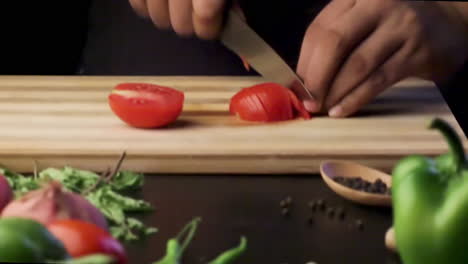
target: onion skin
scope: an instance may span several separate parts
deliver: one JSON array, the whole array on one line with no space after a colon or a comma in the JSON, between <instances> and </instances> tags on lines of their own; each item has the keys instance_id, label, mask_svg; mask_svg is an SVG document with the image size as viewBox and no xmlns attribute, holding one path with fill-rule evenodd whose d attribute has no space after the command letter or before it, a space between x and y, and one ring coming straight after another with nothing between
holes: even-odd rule
<instances>
[{"instance_id":1,"label":"onion skin","mask_svg":"<svg viewBox=\"0 0 468 264\"><path fill-rule=\"evenodd\" d=\"M73 219L80 220L92 223L108 231L107 222L103 214L93 205L83 197L76 193L66 191L59 182L53 181L48 183L40 189L28 192L23 196L10 202L1 213L1 217L20 217L32 219L46 225L56 220Z\"/></svg>"},{"instance_id":2,"label":"onion skin","mask_svg":"<svg viewBox=\"0 0 468 264\"><path fill-rule=\"evenodd\" d=\"M0 174L0 214L4 208L13 198L13 192L5 176Z\"/></svg>"}]
</instances>

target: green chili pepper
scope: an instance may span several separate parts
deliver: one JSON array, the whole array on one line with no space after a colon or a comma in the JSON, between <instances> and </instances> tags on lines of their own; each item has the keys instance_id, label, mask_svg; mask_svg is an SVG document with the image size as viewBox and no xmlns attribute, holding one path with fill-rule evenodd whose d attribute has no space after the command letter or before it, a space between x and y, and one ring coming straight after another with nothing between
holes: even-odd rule
<instances>
[{"instance_id":1,"label":"green chili pepper","mask_svg":"<svg viewBox=\"0 0 468 264\"><path fill-rule=\"evenodd\" d=\"M468 240L468 165L465 155L463 145L455 130L447 123L440 119L434 119L430 125L430 129L436 129L444 136L449 146L450 152L434 159L419 155L408 156L400 161L393 170L392 194L394 213L394 223L396 243L400 256L405 264L438 264L442 263L459 264L468 263L468 255L465 250Z\"/></svg>"},{"instance_id":2,"label":"green chili pepper","mask_svg":"<svg viewBox=\"0 0 468 264\"><path fill-rule=\"evenodd\" d=\"M201 218L195 218L184 227L175 238L168 240L166 248L166 254L163 258L157 261L152 264L179 264L185 250L190 243L194 236ZM182 237L186 235L185 239L181 243Z\"/></svg>"},{"instance_id":3,"label":"green chili pepper","mask_svg":"<svg viewBox=\"0 0 468 264\"><path fill-rule=\"evenodd\" d=\"M226 251L218 256L218 257L208 263L209 264L229 264L234 263L234 261L238 259L245 251L247 247L247 240L243 235L241 238L240 244L236 247Z\"/></svg>"}]
</instances>

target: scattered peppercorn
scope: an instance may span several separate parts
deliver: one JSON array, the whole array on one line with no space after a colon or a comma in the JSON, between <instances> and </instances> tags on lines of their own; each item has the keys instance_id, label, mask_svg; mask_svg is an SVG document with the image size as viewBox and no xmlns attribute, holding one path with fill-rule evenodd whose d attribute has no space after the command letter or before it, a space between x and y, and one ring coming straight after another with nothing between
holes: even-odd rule
<instances>
[{"instance_id":1,"label":"scattered peppercorn","mask_svg":"<svg viewBox=\"0 0 468 264\"><path fill-rule=\"evenodd\" d=\"M284 216L288 216L290 214L290 210L288 208L284 208L281 210L281 214Z\"/></svg>"},{"instance_id":2,"label":"scattered peppercorn","mask_svg":"<svg viewBox=\"0 0 468 264\"><path fill-rule=\"evenodd\" d=\"M356 222L356 226L357 226L359 230L363 230L364 226L363 222L361 221L363 220L357 220Z\"/></svg>"},{"instance_id":3,"label":"scattered peppercorn","mask_svg":"<svg viewBox=\"0 0 468 264\"><path fill-rule=\"evenodd\" d=\"M325 204L324 200L319 199L319 200L316 201L317 208L322 211L325 209Z\"/></svg>"},{"instance_id":4,"label":"scattered peppercorn","mask_svg":"<svg viewBox=\"0 0 468 264\"><path fill-rule=\"evenodd\" d=\"M281 200L280 203L280 207L283 208L288 207L288 205L286 201L285 200Z\"/></svg>"},{"instance_id":5,"label":"scattered peppercorn","mask_svg":"<svg viewBox=\"0 0 468 264\"><path fill-rule=\"evenodd\" d=\"M308 204L308 205L311 210L311 211L315 211L317 207L317 205L314 201L310 201Z\"/></svg>"},{"instance_id":6,"label":"scattered peppercorn","mask_svg":"<svg viewBox=\"0 0 468 264\"><path fill-rule=\"evenodd\" d=\"M332 207L328 207L330 208L327 208L327 214L329 218L333 218L333 217L335 213L334 209Z\"/></svg>"},{"instance_id":7,"label":"scattered peppercorn","mask_svg":"<svg viewBox=\"0 0 468 264\"><path fill-rule=\"evenodd\" d=\"M344 220L345 216L345 212L343 208L339 207L336 211L337 211L337 215L340 220Z\"/></svg>"},{"instance_id":8,"label":"scattered peppercorn","mask_svg":"<svg viewBox=\"0 0 468 264\"><path fill-rule=\"evenodd\" d=\"M377 181L371 182L370 182L359 177L345 177L337 176L332 178L334 181L350 188L357 190L368 192L368 193L383 194L391 195L391 188L390 188L380 179L375 180Z\"/></svg>"},{"instance_id":9,"label":"scattered peppercorn","mask_svg":"<svg viewBox=\"0 0 468 264\"><path fill-rule=\"evenodd\" d=\"M289 196L287 197L286 197L284 201L285 201L287 205L291 205L293 201L291 197Z\"/></svg>"}]
</instances>

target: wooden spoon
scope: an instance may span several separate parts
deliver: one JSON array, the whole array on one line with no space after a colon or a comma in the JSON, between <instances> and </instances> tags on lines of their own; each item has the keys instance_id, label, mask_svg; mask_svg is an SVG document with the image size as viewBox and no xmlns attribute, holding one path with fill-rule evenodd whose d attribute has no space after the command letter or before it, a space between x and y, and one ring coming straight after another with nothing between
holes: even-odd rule
<instances>
[{"instance_id":1,"label":"wooden spoon","mask_svg":"<svg viewBox=\"0 0 468 264\"><path fill-rule=\"evenodd\" d=\"M393 227L389 228L385 235L385 244L388 249L394 252L398 252L396 244L395 237L394 227L392 226Z\"/></svg>"},{"instance_id":2,"label":"wooden spoon","mask_svg":"<svg viewBox=\"0 0 468 264\"><path fill-rule=\"evenodd\" d=\"M321 162L320 169L321 175L327 185L334 191L341 196L345 198L361 204L379 206L391 206L392 204L391 196L387 194L380 194L370 193L363 191L356 190L341 184L333 180L333 177L359 177L365 180L372 182L379 179L387 185L387 187L391 187L391 176L383 172L353 162L345 161L337 161L332 160L328 161Z\"/></svg>"}]
</instances>

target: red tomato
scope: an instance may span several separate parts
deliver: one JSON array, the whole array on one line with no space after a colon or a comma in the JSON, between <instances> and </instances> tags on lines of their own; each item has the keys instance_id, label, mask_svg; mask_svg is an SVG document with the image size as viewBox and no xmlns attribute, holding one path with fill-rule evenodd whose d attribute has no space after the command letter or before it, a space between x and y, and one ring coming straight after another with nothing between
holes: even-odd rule
<instances>
[{"instance_id":1,"label":"red tomato","mask_svg":"<svg viewBox=\"0 0 468 264\"><path fill-rule=\"evenodd\" d=\"M58 220L51 223L47 226L48 230L58 239L62 242L70 255L74 258L94 254L104 254L115 258L118 264L123 264L127 263L127 258L125 250L121 244L106 231L98 226L84 221L66 219L68 220Z\"/></svg>"},{"instance_id":2,"label":"red tomato","mask_svg":"<svg viewBox=\"0 0 468 264\"><path fill-rule=\"evenodd\" d=\"M166 126L176 120L182 112L184 100L184 93L173 88L144 83L123 83L116 86L114 90L108 97L110 106L113 112L124 122L134 127L143 128L154 128Z\"/></svg>"},{"instance_id":3,"label":"red tomato","mask_svg":"<svg viewBox=\"0 0 468 264\"><path fill-rule=\"evenodd\" d=\"M245 88L240 91L231 98L230 107L230 112L236 115L243 120L264 122L283 121L293 119L299 116L305 119L310 119L310 115L292 91L287 88L275 83L264 83Z\"/></svg>"}]
</instances>

